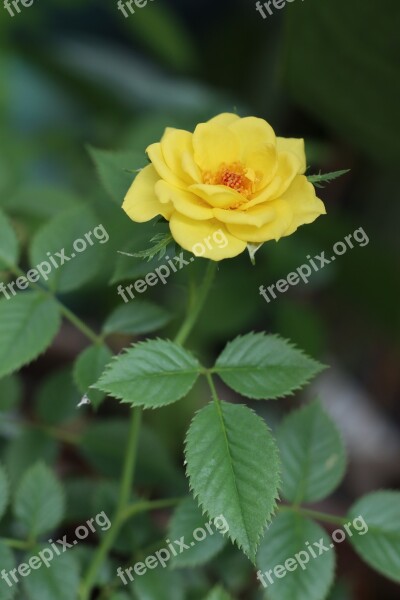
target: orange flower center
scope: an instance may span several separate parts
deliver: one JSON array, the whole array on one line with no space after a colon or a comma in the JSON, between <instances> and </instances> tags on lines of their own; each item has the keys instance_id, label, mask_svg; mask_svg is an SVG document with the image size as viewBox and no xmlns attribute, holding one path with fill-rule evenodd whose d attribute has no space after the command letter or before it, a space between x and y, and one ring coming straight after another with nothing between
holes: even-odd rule
<instances>
[{"instance_id":1,"label":"orange flower center","mask_svg":"<svg viewBox=\"0 0 400 600\"><path fill-rule=\"evenodd\" d=\"M236 162L229 165L223 163L217 172L205 172L203 175L203 180L205 184L216 185L223 185L235 190L236 191L246 197L250 196L255 190L256 177L254 172L245 168L240 162Z\"/></svg>"}]
</instances>

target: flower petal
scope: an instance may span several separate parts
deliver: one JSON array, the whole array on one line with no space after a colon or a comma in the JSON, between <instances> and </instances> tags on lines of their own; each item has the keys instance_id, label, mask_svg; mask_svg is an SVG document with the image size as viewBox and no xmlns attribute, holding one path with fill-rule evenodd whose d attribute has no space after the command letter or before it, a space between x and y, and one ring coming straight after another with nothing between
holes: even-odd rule
<instances>
[{"instance_id":1,"label":"flower petal","mask_svg":"<svg viewBox=\"0 0 400 600\"><path fill-rule=\"evenodd\" d=\"M239 116L233 113L222 113L218 115L209 120L207 123L211 124L215 124L225 126L227 126L236 121L240 120Z\"/></svg>"},{"instance_id":2,"label":"flower petal","mask_svg":"<svg viewBox=\"0 0 400 600\"><path fill-rule=\"evenodd\" d=\"M250 225L257 227L261 227L265 224L271 222L276 216L276 211L272 203L264 203L254 207L247 211L237 210L226 210L219 208L214 208L213 211L215 218L222 222L227 224Z\"/></svg>"},{"instance_id":3,"label":"flower petal","mask_svg":"<svg viewBox=\"0 0 400 600\"><path fill-rule=\"evenodd\" d=\"M314 186L309 182L305 176L297 176L290 187L280 199L287 202L290 207L293 214L292 222L286 231L284 235L289 235L295 232L298 227L304 224L308 224L312 222L320 216L327 213L323 203L316 195Z\"/></svg>"},{"instance_id":4,"label":"flower petal","mask_svg":"<svg viewBox=\"0 0 400 600\"><path fill-rule=\"evenodd\" d=\"M273 200L280 197L290 186L298 172L298 159L291 153L278 153L278 167L271 182L262 190L257 193L247 202L241 208L244 210L261 203Z\"/></svg>"},{"instance_id":5,"label":"flower petal","mask_svg":"<svg viewBox=\"0 0 400 600\"><path fill-rule=\"evenodd\" d=\"M216 220L202 221L195 221L175 211L170 219L170 229L173 237L181 247L191 252L197 256L201 256L217 261L236 256L246 249L246 242L238 239L229 233L225 226Z\"/></svg>"},{"instance_id":6,"label":"flower petal","mask_svg":"<svg viewBox=\"0 0 400 600\"><path fill-rule=\"evenodd\" d=\"M161 143L156 143L149 146L146 151L154 167L158 173L160 178L166 181L171 184L184 189L187 187L187 184L181 179L170 169L166 163L164 156L162 152Z\"/></svg>"},{"instance_id":7,"label":"flower petal","mask_svg":"<svg viewBox=\"0 0 400 600\"><path fill-rule=\"evenodd\" d=\"M293 154L298 157L299 163L299 169L298 174L304 174L307 168L306 161L305 147L304 143L304 139L300 138L287 138L277 137L277 148L278 152L289 152Z\"/></svg>"},{"instance_id":8,"label":"flower petal","mask_svg":"<svg viewBox=\"0 0 400 600\"><path fill-rule=\"evenodd\" d=\"M242 204L245 199L239 192L229 187L221 185L200 184L196 184L189 187L189 190L200 197L212 207L225 208Z\"/></svg>"},{"instance_id":9,"label":"flower petal","mask_svg":"<svg viewBox=\"0 0 400 600\"><path fill-rule=\"evenodd\" d=\"M193 134L187 131L173 128L167 128L161 140L161 150L167 166L173 174L177 176L183 181L190 184L200 181L201 174L198 169L196 171L193 154L193 147L192 140ZM185 164L182 160L185 155Z\"/></svg>"},{"instance_id":10,"label":"flower petal","mask_svg":"<svg viewBox=\"0 0 400 600\"><path fill-rule=\"evenodd\" d=\"M273 129L265 120L254 117L245 117L234 122L229 125L229 129L235 133L240 140L242 152L244 152L244 157L250 153L266 145L276 145L276 137Z\"/></svg>"},{"instance_id":11,"label":"flower petal","mask_svg":"<svg viewBox=\"0 0 400 600\"><path fill-rule=\"evenodd\" d=\"M137 222L145 222L150 220L156 216L161 215L168 220L173 212L173 204L169 202L162 204L157 197L155 190L156 183L159 181L159 176L153 165L149 165L139 172L128 191L123 203L122 208L131 219Z\"/></svg>"},{"instance_id":12,"label":"flower petal","mask_svg":"<svg viewBox=\"0 0 400 600\"><path fill-rule=\"evenodd\" d=\"M176 211L186 216L196 220L204 220L213 218L213 209L209 206L196 195L171 185L160 179L155 186L156 193L162 205L171 201Z\"/></svg>"},{"instance_id":13,"label":"flower petal","mask_svg":"<svg viewBox=\"0 0 400 600\"><path fill-rule=\"evenodd\" d=\"M288 202L279 199L270 203L270 208L274 208L275 216L271 221L260 227L249 225L228 224L227 227L231 234L244 241L254 243L260 243L272 240L278 241L286 233L293 219L293 214Z\"/></svg>"},{"instance_id":14,"label":"flower petal","mask_svg":"<svg viewBox=\"0 0 400 600\"><path fill-rule=\"evenodd\" d=\"M214 172L218 170L222 164L229 164L237 161L240 154L240 145L236 134L227 127L213 123L202 123L197 126L193 135L194 158L199 167L204 171Z\"/></svg>"}]
</instances>

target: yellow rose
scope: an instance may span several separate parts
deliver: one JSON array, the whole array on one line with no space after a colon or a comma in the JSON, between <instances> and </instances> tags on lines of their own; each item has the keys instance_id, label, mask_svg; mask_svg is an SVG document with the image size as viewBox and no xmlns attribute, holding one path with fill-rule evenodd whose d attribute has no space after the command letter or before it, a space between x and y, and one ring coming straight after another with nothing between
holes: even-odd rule
<instances>
[{"instance_id":1,"label":"yellow rose","mask_svg":"<svg viewBox=\"0 0 400 600\"><path fill-rule=\"evenodd\" d=\"M246 249L247 243L258 244L292 234L301 225L312 222L320 215L326 212L323 202L316 197L314 186L305 177L306 161L303 139L276 138L273 128L264 120L253 117L241 118L234 114L224 113L196 127L194 133L168 127L160 142L148 146L147 153L152 164L140 171L125 198L123 208L131 219L138 222L145 222L160 214L168 221L172 236L181 247L189 251L197 244L202 243L206 250L204 256L215 261L236 256ZM229 242L223 247L210 244L217 229L223 232Z\"/></svg>"}]
</instances>

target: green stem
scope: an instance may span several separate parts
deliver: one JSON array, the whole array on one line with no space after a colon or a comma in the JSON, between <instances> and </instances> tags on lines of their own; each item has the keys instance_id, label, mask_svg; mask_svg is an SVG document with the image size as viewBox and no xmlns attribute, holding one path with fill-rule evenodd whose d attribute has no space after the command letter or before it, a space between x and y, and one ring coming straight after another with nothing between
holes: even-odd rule
<instances>
[{"instance_id":1,"label":"green stem","mask_svg":"<svg viewBox=\"0 0 400 600\"><path fill-rule=\"evenodd\" d=\"M19 550L26 550L30 549L32 545L30 541L28 540L19 540L8 538L0 538L0 541L7 546L12 549Z\"/></svg>"},{"instance_id":2,"label":"green stem","mask_svg":"<svg viewBox=\"0 0 400 600\"><path fill-rule=\"evenodd\" d=\"M133 480L136 463L139 434L142 417L142 408L132 409L132 414L127 448L117 507L111 526L102 540L92 559L85 577L81 585L80 594L82 600L89 600L91 593L98 571L112 547L126 519L125 513L132 493ZM142 505L138 503L136 512L141 512L141 510L150 510L150 503L143 503Z\"/></svg>"},{"instance_id":3,"label":"green stem","mask_svg":"<svg viewBox=\"0 0 400 600\"><path fill-rule=\"evenodd\" d=\"M178 344L183 345L191 332L200 314L212 285L217 269L217 263L214 261L209 261L207 267L205 276L197 296L195 296L193 304L189 304L187 315L174 341Z\"/></svg>"},{"instance_id":4,"label":"green stem","mask_svg":"<svg viewBox=\"0 0 400 600\"><path fill-rule=\"evenodd\" d=\"M302 516L312 518L316 520L336 525L344 525L347 521L346 517L342 517L305 508L300 506L279 505L279 512L289 512L296 513Z\"/></svg>"}]
</instances>

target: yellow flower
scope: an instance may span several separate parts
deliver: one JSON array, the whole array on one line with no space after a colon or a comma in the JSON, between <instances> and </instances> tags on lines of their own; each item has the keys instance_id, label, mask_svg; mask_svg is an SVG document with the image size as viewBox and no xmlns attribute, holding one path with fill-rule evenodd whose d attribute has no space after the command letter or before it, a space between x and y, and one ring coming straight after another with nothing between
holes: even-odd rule
<instances>
[{"instance_id":1,"label":"yellow flower","mask_svg":"<svg viewBox=\"0 0 400 600\"><path fill-rule=\"evenodd\" d=\"M193 133L177 129L167 128L160 142L146 148L151 164L138 173L124 201L123 208L131 219L138 222L145 222L160 214L168 221L172 236L181 247L191 252L198 243L205 248L204 256L216 261L236 256L246 249L247 243L258 244L292 234L301 225L313 222L318 216L326 213L324 205L316 196L314 187L305 177L306 161L303 139L277 138L272 128L265 120L253 117L241 118L234 114L223 113L205 123L199 124ZM224 247L211 243L216 230L223 233L228 241Z\"/></svg>"}]
</instances>

